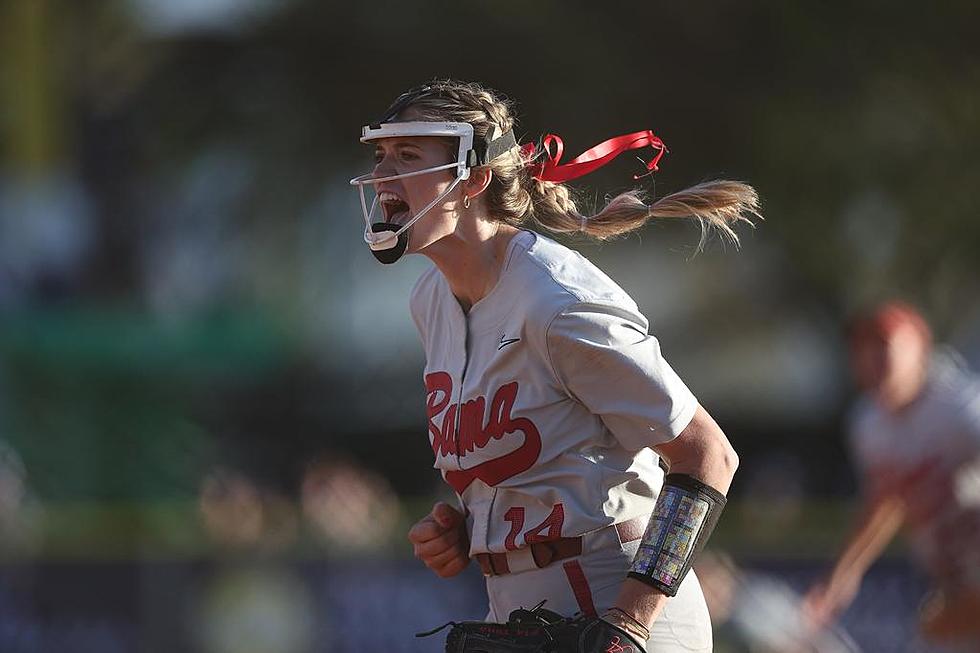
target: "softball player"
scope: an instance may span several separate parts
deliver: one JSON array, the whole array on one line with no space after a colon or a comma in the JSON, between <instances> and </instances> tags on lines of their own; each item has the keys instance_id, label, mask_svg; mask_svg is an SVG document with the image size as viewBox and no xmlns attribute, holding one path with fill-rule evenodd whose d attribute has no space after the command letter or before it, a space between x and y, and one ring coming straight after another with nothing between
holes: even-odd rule
<instances>
[{"instance_id":1,"label":"softball player","mask_svg":"<svg viewBox=\"0 0 980 653\"><path fill-rule=\"evenodd\" d=\"M980 651L980 396L980 384L951 359L933 354L931 331L922 316L911 306L896 302L882 305L856 322L851 335L852 361L855 376L865 395L851 415L851 447L864 487L864 501L856 524L829 575L809 592L806 605L814 622L824 624L849 605L857 593L863 575L903 524L906 528L914 556L934 582L934 590L922 605L920 629L927 638L965 648L955 650Z\"/></svg>"},{"instance_id":2,"label":"softball player","mask_svg":"<svg viewBox=\"0 0 980 653\"><path fill-rule=\"evenodd\" d=\"M630 651L624 643L649 645L658 651L710 651L711 635L707 609L690 563L717 521L738 459L724 434L668 364L633 299L580 254L522 226L531 220L554 233L579 232L602 239L631 231L654 217L693 217L735 239L732 224L757 211L757 195L748 185L726 181L709 182L646 204L638 192L620 194L594 217L579 212L564 182L592 171L624 151L651 146L657 153L647 169L654 170L666 147L651 131L613 138L563 164L561 138L549 134L540 146L516 144L509 105L479 85L447 81L430 83L402 95L380 120L364 127L361 141L375 146L375 170L350 182L360 188L367 244L382 263L393 263L406 253L422 253L436 264L420 277L409 302L425 349L428 431L436 467L460 499L457 508L440 502L408 533L416 555L440 577L455 576L474 559L485 575L489 600L488 621L506 621L510 611L546 600L546 608L564 615L602 616L601 634L588 649ZM373 187L376 196L369 206L364 188Z\"/></svg>"}]
</instances>

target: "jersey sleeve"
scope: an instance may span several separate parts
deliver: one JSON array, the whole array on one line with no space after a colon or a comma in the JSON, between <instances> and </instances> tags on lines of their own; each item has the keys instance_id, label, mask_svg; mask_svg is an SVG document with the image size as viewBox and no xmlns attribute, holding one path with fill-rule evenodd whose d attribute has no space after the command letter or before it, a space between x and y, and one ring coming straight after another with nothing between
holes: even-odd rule
<instances>
[{"instance_id":1,"label":"jersey sleeve","mask_svg":"<svg viewBox=\"0 0 980 653\"><path fill-rule=\"evenodd\" d=\"M699 402L662 356L658 340L647 332L646 321L636 312L616 306L588 303L579 303L565 309L551 321L546 334L548 353L555 375L568 394L602 419L606 426L626 449L635 450L668 442L680 434L694 416Z\"/></svg>"}]
</instances>

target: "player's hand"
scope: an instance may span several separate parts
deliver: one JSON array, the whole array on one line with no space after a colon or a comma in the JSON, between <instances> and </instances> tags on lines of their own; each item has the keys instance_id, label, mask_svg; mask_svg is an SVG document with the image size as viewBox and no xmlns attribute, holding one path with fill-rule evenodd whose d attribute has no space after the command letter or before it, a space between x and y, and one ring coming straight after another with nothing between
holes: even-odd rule
<instances>
[{"instance_id":1,"label":"player's hand","mask_svg":"<svg viewBox=\"0 0 980 653\"><path fill-rule=\"evenodd\" d=\"M444 502L438 502L433 507L432 511L409 530L408 539L413 545L415 556L440 577L447 578L457 575L467 567L470 560L468 556L469 545L465 528L465 520L460 512Z\"/></svg>"},{"instance_id":2,"label":"player's hand","mask_svg":"<svg viewBox=\"0 0 980 653\"><path fill-rule=\"evenodd\" d=\"M824 628L834 621L840 612L847 608L856 596L860 587L860 578L853 578L849 575L832 581L826 580L817 583L808 591L803 600L801 607L808 626L813 630L818 630Z\"/></svg>"}]
</instances>

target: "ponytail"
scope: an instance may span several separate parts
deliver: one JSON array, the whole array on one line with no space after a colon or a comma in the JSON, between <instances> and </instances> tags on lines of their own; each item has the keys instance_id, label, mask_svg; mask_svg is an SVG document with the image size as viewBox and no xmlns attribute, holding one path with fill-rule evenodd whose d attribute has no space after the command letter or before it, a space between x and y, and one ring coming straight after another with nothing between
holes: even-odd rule
<instances>
[{"instance_id":1,"label":"ponytail","mask_svg":"<svg viewBox=\"0 0 980 653\"><path fill-rule=\"evenodd\" d=\"M652 219L669 218L695 219L700 223L702 233L698 248L702 248L712 230L719 232L722 237L738 247L739 237L732 227L739 222L753 224L752 217L761 219L758 194L751 186L740 182L721 180L705 182L671 194L647 204L641 191L629 191L615 197L595 216L587 216L579 212L568 188L564 184L533 180L531 194L531 215L544 228L557 233L583 233L600 241L633 232Z\"/></svg>"}]
</instances>

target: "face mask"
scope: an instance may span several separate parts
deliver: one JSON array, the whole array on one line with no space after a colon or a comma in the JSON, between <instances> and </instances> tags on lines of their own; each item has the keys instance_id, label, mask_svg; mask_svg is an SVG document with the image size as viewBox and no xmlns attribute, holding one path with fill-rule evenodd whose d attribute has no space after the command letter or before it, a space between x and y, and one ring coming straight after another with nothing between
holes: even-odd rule
<instances>
[{"instance_id":1,"label":"face mask","mask_svg":"<svg viewBox=\"0 0 980 653\"><path fill-rule=\"evenodd\" d=\"M480 143L474 148L474 134L472 124L457 122L396 122L363 126L361 142L370 143L384 138L430 136L458 138L459 144L456 160L450 163L401 174L375 178L372 173L350 179L350 183L358 188L363 216L365 221L364 240L379 261L386 264L395 263L405 252L408 245L408 230L431 209L442 201L463 181L469 178L471 168L488 162L517 145L512 130L493 140ZM382 183L451 169L455 169L456 177L449 187L403 225L375 219L379 203L377 192L369 209L365 194L365 186L375 186Z\"/></svg>"}]
</instances>

